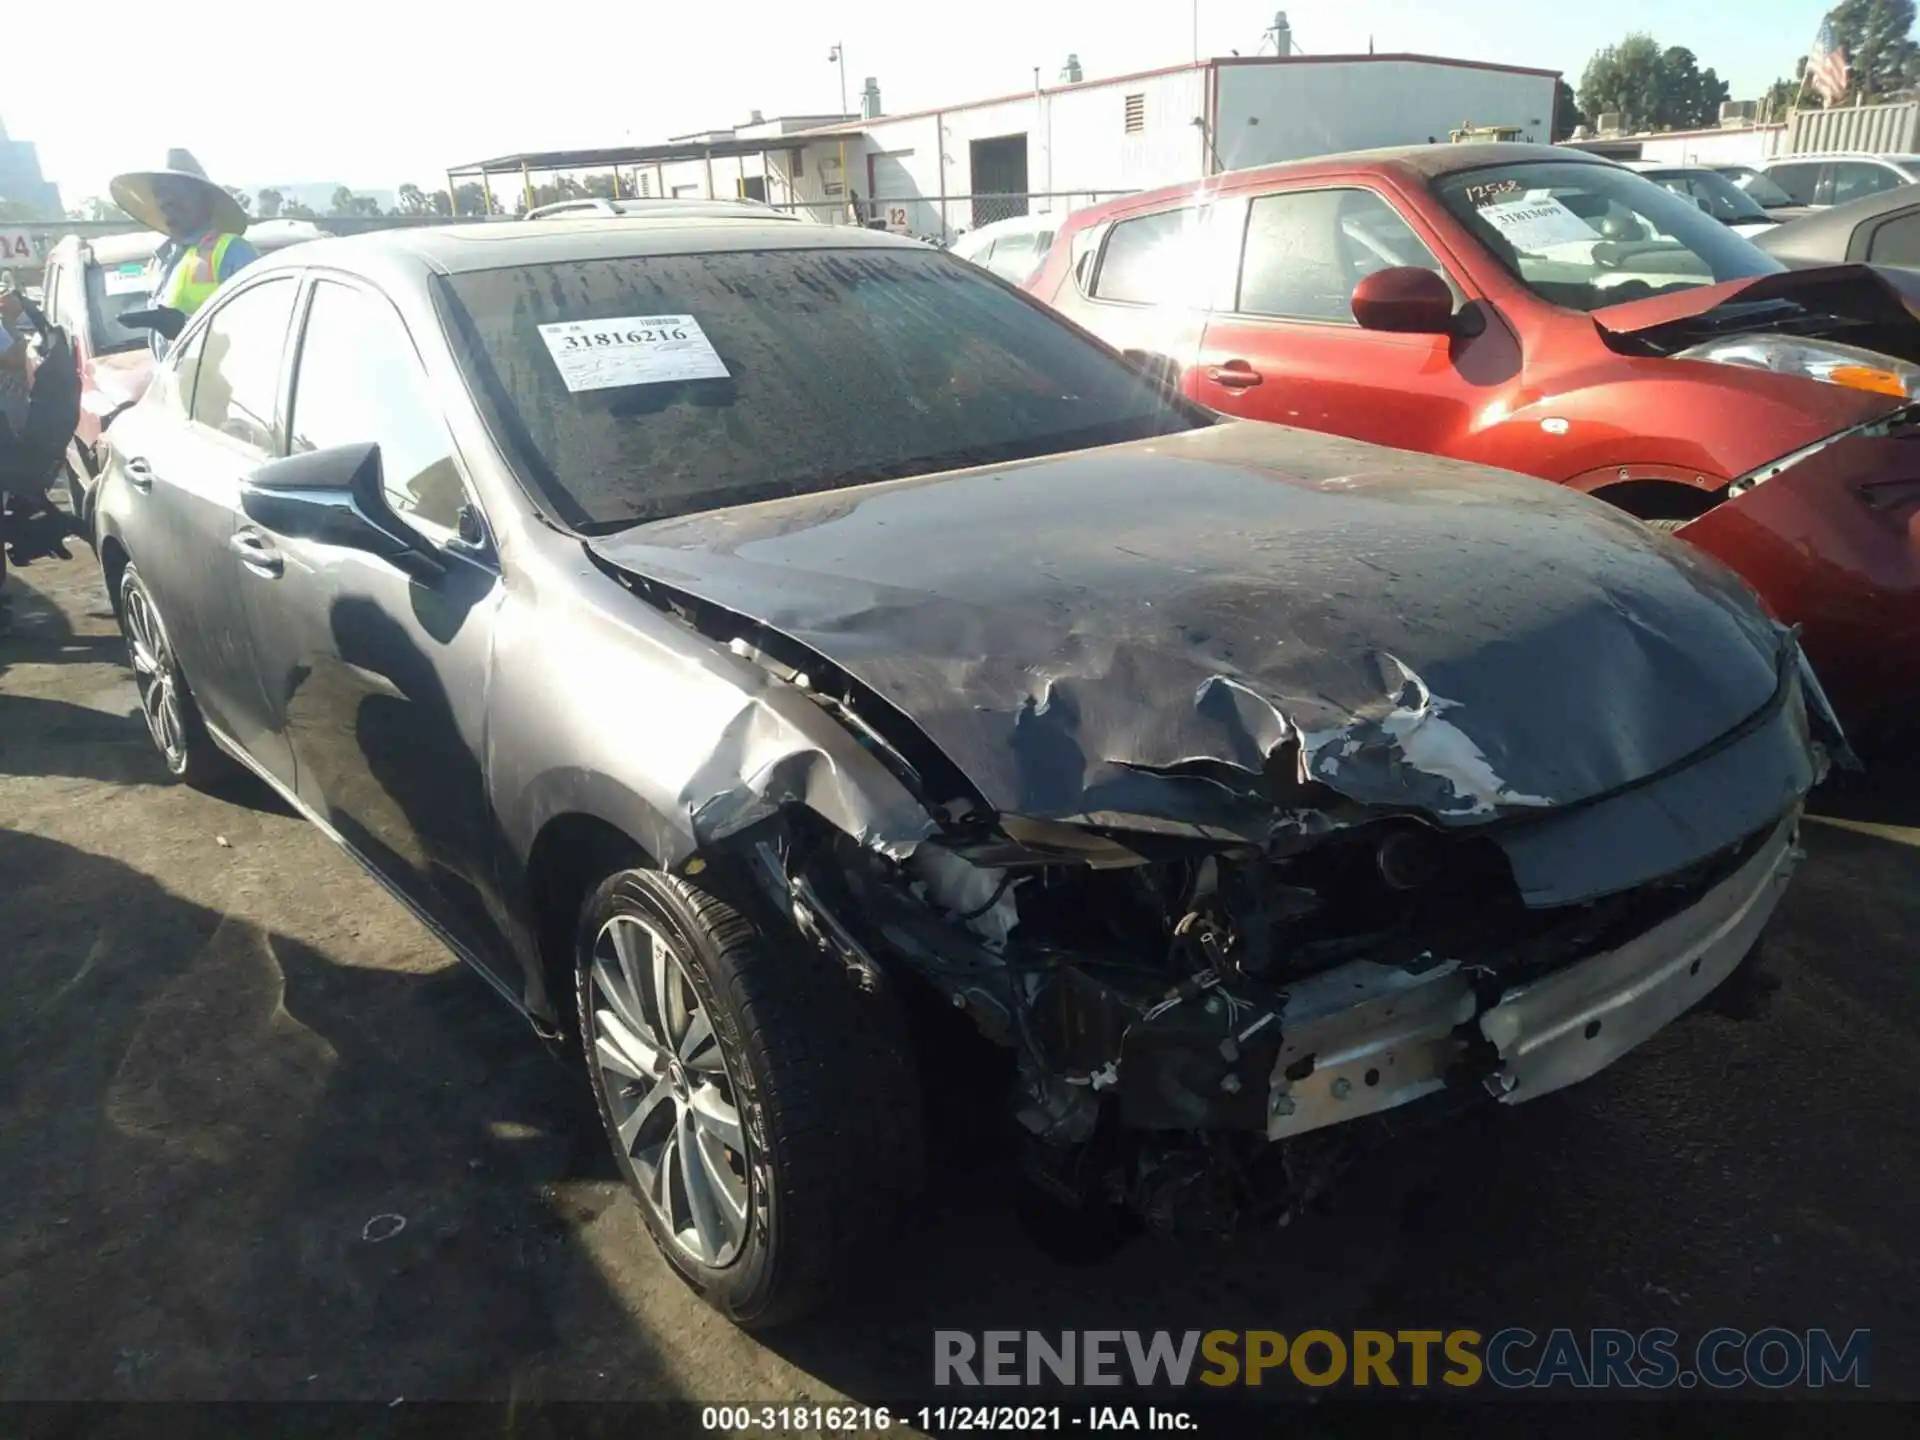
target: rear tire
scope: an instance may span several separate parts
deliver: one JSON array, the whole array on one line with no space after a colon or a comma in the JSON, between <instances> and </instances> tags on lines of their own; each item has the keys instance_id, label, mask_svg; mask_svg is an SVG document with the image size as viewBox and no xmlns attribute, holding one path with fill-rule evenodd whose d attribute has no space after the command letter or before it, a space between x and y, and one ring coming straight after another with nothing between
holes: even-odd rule
<instances>
[{"instance_id":1,"label":"rear tire","mask_svg":"<svg viewBox=\"0 0 1920 1440\"><path fill-rule=\"evenodd\" d=\"M149 734L170 776L197 788L204 788L233 772L233 762L211 741L176 656L160 613L134 564L126 565L118 585L118 611Z\"/></svg>"},{"instance_id":2,"label":"rear tire","mask_svg":"<svg viewBox=\"0 0 1920 1440\"><path fill-rule=\"evenodd\" d=\"M583 906L576 942L576 996L582 1040L597 1104L621 1170L665 1259L706 1299L742 1329L768 1329L824 1305L847 1272L864 1267L923 1173L924 1133L904 1021L890 991L864 989L853 974L782 927L762 929L704 884L650 870L628 869L607 877Z\"/></svg>"}]
</instances>

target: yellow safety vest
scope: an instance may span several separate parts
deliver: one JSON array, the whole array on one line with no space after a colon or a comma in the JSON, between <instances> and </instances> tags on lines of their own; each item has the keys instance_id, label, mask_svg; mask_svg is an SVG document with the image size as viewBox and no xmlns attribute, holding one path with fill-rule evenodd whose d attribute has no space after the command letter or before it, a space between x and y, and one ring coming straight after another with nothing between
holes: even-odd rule
<instances>
[{"instance_id":1,"label":"yellow safety vest","mask_svg":"<svg viewBox=\"0 0 1920 1440\"><path fill-rule=\"evenodd\" d=\"M158 305L179 310L190 316L217 290L219 267L234 236L230 234L214 235L208 234L178 258L162 285L157 298Z\"/></svg>"}]
</instances>

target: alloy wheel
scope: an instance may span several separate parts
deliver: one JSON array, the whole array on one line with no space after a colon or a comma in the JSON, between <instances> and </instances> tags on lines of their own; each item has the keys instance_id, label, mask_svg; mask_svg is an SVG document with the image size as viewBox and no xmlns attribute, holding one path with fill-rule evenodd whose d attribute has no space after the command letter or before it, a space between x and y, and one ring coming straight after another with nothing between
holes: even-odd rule
<instances>
[{"instance_id":1,"label":"alloy wheel","mask_svg":"<svg viewBox=\"0 0 1920 1440\"><path fill-rule=\"evenodd\" d=\"M604 924L594 943L591 973L594 1054L619 1144L632 1165L645 1204L676 1248L701 1265L718 1269L737 1258L748 1231L751 1179L736 1094L707 1008L688 977L686 963L663 933L642 918L619 914Z\"/></svg>"},{"instance_id":2,"label":"alloy wheel","mask_svg":"<svg viewBox=\"0 0 1920 1440\"><path fill-rule=\"evenodd\" d=\"M144 586L137 583L129 586L123 598L127 640L143 714L154 743L161 751L170 770L178 774L187 764L187 732L176 666L161 623Z\"/></svg>"}]
</instances>

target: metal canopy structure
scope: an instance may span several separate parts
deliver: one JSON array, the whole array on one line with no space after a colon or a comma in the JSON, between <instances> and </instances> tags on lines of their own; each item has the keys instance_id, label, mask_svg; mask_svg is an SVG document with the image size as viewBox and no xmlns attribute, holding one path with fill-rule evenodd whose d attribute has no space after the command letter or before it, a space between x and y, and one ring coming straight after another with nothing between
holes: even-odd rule
<instances>
[{"instance_id":1,"label":"metal canopy structure","mask_svg":"<svg viewBox=\"0 0 1920 1440\"><path fill-rule=\"evenodd\" d=\"M822 137L818 132L799 131L761 137L693 140L647 145L515 153L453 167L446 171L449 197L456 197L459 182L478 180L487 193L490 210L493 202L491 177L509 175L520 177L530 210L534 176L564 172L612 170L617 198L621 168L702 161L708 165L708 194L712 194L712 161L758 155L762 157L771 152L793 152ZM863 132L833 129L830 137L844 142L858 139Z\"/></svg>"}]
</instances>

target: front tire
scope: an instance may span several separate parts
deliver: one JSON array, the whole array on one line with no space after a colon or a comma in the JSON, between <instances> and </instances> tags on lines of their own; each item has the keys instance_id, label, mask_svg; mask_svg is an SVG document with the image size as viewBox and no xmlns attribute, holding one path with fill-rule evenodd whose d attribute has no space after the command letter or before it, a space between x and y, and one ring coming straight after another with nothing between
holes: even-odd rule
<instances>
[{"instance_id":1,"label":"front tire","mask_svg":"<svg viewBox=\"0 0 1920 1440\"><path fill-rule=\"evenodd\" d=\"M764 1330L818 1308L891 1223L918 1180L924 1139L904 1021L889 991L864 989L855 975L772 922L764 931L706 885L636 868L610 875L584 905L576 945L576 991L581 1033L597 1103L620 1168L664 1257L712 1304L742 1328Z\"/></svg>"},{"instance_id":2,"label":"front tire","mask_svg":"<svg viewBox=\"0 0 1920 1440\"><path fill-rule=\"evenodd\" d=\"M118 587L118 611L149 734L170 776L199 789L230 773L231 763L211 740L177 660L160 612L137 569L131 562L125 568Z\"/></svg>"}]
</instances>

